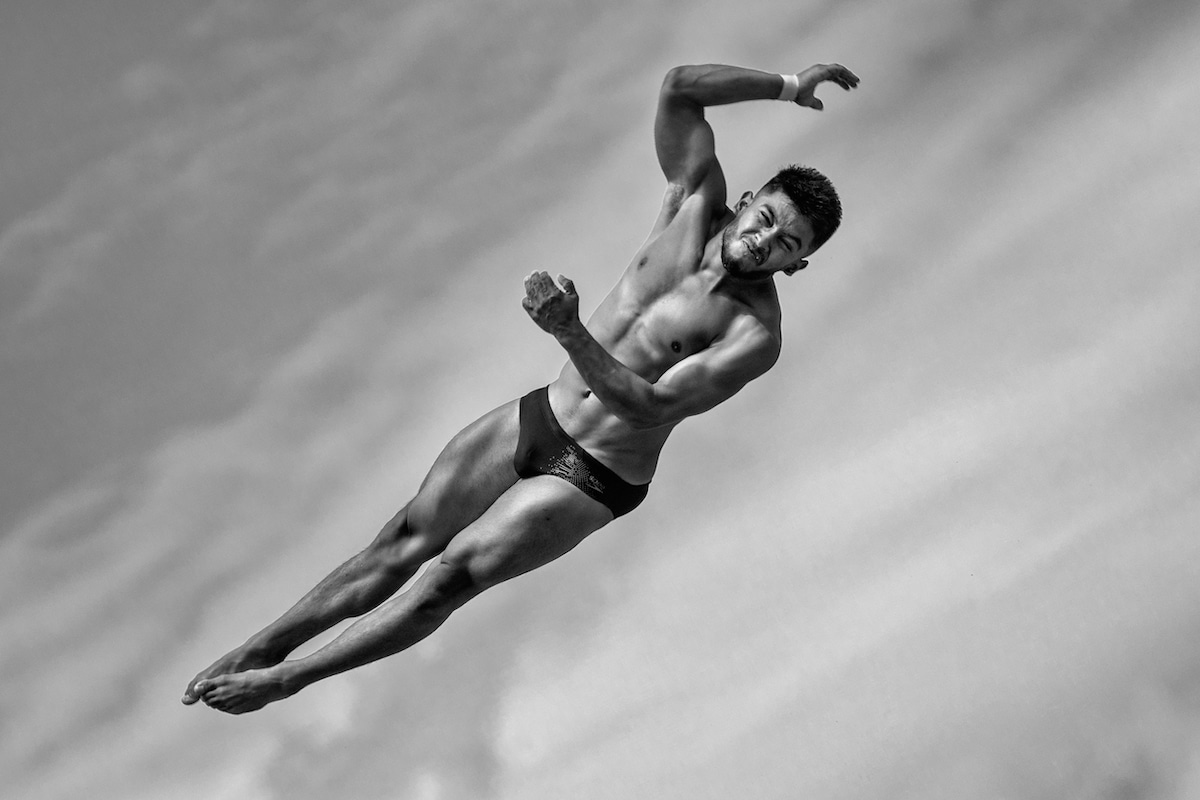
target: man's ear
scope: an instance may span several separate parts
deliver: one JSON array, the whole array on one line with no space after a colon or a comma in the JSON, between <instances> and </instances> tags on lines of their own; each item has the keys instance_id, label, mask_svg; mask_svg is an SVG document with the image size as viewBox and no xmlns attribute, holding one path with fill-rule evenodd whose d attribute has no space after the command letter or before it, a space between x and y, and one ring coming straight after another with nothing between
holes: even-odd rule
<instances>
[{"instance_id":1,"label":"man's ear","mask_svg":"<svg viewBox=\"0 0 1200 800\"><path fill-rule=\"evenodd\" d=\"M753 192L748 191L743 193L735 207L735 211L739 211L750 203L754 196Z\"/></svg>"},{"instance_id":2,"label":"man's ear","mask_svg":"<svg viewBox=\"0 0 1200 800\"><path fill-rule=\"evenodd\" d=\"M807 267L809 262L806 260L802 259L797 262L784 268L783 270L786 276L792 276L794 273Z\"/></svg>"}]
</instances>

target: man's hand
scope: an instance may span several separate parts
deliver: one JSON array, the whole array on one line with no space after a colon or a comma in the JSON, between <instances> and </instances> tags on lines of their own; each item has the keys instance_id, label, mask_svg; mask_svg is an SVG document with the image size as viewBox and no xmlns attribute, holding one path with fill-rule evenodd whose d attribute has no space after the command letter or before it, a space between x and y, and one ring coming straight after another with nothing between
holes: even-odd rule
<instances>
[{"instance_id":1,"label":"man's hand","mask_svg":"<svg viewBox=\"0 0 1200 800\"><path fill-rule=\"evenodd\" d=\"M798 105L815 109L819 111L823 109L823 102L815 96L814 92L819 84L826 81L836 83L847 91L858 86L859 78L841 64L817 64L797 74L800 83L799 92L794 101Z\"/></svg>"},{"instance_id":2,"label":"man's hand","mask_svg":"<svg viewBox=\"0 0 1200 800\"><path fill-rule=\"evenodd\" d=\"M554 335L564 332L574 325L579 324L578 307L578 297L573 282L560 274L558 278L558 285L545 271L531 273L524 281L526 296L522 301L522 306L533 320L545 331Z\"/></svg>"}]
</instances>

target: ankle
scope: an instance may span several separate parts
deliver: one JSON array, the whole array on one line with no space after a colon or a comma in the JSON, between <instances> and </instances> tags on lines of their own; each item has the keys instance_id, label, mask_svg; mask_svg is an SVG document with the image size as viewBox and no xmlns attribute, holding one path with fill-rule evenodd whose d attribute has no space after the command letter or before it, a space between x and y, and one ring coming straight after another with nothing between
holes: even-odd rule
<instances>
[{"instance_id":1,"label":"ankle","mask_svg":"<svg viewBox=\"0 0 1200 800\"><path fill-rule=\"evenodd\" d=\"M244 643L240 649L243 657L252 662L260 664L274 664L280 662L294 649L281 644L262 634L256 634Z\"/></svg>"},{"instance_id":2,"label":"ankle","mask_svg":"<svg viewBox=\"0 0 1200 800\"><path fill-rule=\"evenodd\" d=\"M289 661L285 660L268 669L274 679L277 680L288 696L293 695L314 681L313 677L300 661Z\"/></svg>"}]
</instances>

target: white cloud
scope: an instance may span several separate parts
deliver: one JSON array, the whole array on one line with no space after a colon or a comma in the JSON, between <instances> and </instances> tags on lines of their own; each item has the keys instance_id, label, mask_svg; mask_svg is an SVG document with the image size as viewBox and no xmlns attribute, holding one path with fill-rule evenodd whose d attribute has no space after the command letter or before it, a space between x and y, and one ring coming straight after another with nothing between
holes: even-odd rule
<instances>
[{"instance_id":1,"label":"white cloud","mask_svg":"<svg viewBox=\"0 0 1200 800\"><path fill-rule=\"evenodd\" d=\"M841 172L853 221L829 249L829 270L787 287L789 346L805 355L714 414L680 429L649 503L562 563L511 588L450 624L490 633L470 666L444 664L466 649L452 634L425 647L432 740L460 746L444 759L404 749L415 796L454 797L496 759L498 796L793 796L801 786L880 797L884 775L918 788L919 772L950 763L942 788L1054 786L1054 776L1012 774L1012 755L980 756L986 735L1040 741L1064 673L1083 672L1059 733L1081 751L1079 706L1105 703L1135 659L1113 638L1137 629L1159 644L1187 628L1191 466L1193 291L1187 223L1197 209L1188 171L1162 153L1191 153L1197 110L1188 70L1193 17L1147 49L1121 38L1114 3L1088 31L1062 28L1066 5L1008 5L988 22L941 1L822 18L825 47L840 41L865 85L794 129L763 125L783 108L713 116L734 181L791 150L798 136ZM521 319L509 267L559 251L593 304L636 245L622 239L643 215L629 197L656 198L649 130L628 131L611 109L651 102L661 59L706 60L745 46L694 12L646 61L612 58L669 26L666 12L613 13L569 31L546 22L544 41L503 40L507 61L439 80L433 45L471 34L464 46L535 21L515 15L482 32L460 28L456 4L427 4L381 14L309 6L313 29L274 38L259 6L213 4L193 30L222 54L206 78L170 60L132 67L118 88L148 109L169 89L192 99L0 237L0 262L37 280L3 330L6 349L68 334L66 309L96 310L78 291L108 285L96 264L120 262L122 237L161 221L189 267L236 251L288 287L310 275L351 273L350 290L298 312L301 294L270 298L279 315L307 313L312 329L299 347L246 360L254 388L228 418L172 428L129 469L100 470L48 499L0 542L1 635L22 646L5 654L4 716L25 726L23 741L5 740L0 763L30 795L154 796L164 785L206 796L270 797L283 741L300 741L329 756L351 738L366 748L423 733L377 715L412 690L365 670L236 722L175 704L184 680L354 551L407 496L442 442L474 413L552 373L562 353ZM401 256L442 243L456 202L503 229L409 298ZM1096 65L1089 38L1099 32L1139 58L1070 80L1072 64ZM1096 778L1097 795L1135 768L1141 746L1114 735L1115 769ZM251 293L239 270L211 267L234 287L205 310L213 319ZM388 775L368 758L309 766L332 784L343 771ZM474 105L452 90L496 77L527 74ZM1163 731L1196 735L1151 710L1140 714L1151 752ZM1184 793L1198 772L1188 755L1162 756ZM182 307L199 296L185 281L157 300ZM1134 222L1110 246L1103 211ZM496 754L472 748L485 725L495 724ZM792 40L759 55L785 64L797 56ZM39 788L35 755L62 767ZM402 164L385 156L398 141L421 154ZM865 46L889 20L889 47ZM1182 648L1169 650L1163 669L1188 659ZM1153 84L1137 118L1124 111ZM227 252L221 240L239 235L250 244Z\"/></svg>"}]
</instances>

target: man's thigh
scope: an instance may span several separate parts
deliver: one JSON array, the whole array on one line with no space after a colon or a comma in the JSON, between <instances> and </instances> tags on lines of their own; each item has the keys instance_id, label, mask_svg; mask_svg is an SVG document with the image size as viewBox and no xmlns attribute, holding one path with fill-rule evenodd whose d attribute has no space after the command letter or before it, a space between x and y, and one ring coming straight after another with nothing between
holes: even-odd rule
<instances>
[{"instance_id":1,"label":"man's thigh","mask_svg":"<svg viewBox=\"0 0 1200 800\"><path fill-rule=\"evenodd\" d=\"M489 507L480 517L451 540L441 559L445 563L466 568L478 587L491 586L541 566L571 550L588 536L612 520L613 516L609 509L562 479L550 475L519 480Z\"/></svg>"},{"instance_id":2,"label":"man's thigh","mask_svg":"<svg viewBox=\"0 0 1200 800\"><path fill-rule=\"evenodd\" d=\"M407 521L412 534L426 540L431 555L442 550L454 535L481 516L518 478L513 463L519 432L519 402L514 400L495 409L464 428L446 446L435 461L416 495L407 507Z\"/></svg>"}]
</instances>

